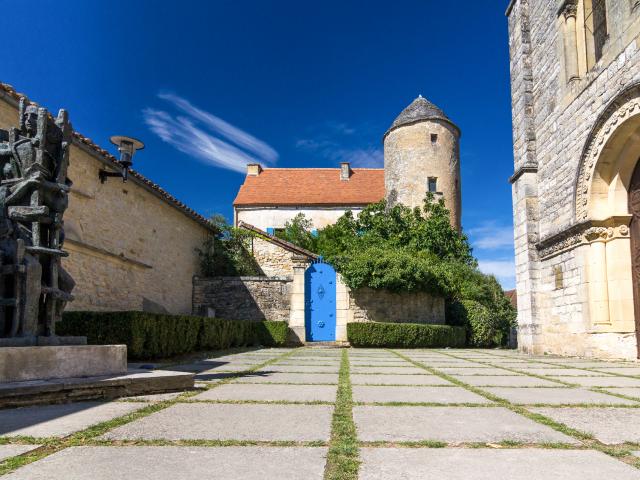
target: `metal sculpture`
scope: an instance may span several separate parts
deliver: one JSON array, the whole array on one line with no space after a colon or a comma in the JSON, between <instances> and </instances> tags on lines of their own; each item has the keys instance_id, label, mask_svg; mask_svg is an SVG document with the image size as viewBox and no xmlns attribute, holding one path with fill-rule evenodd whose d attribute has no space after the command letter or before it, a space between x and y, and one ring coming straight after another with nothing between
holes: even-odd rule
<instances>
[{"instance_id":1,"label":"metal sculpture","mask_svg":"<svg viewBox=\"0 0 640 480\"><path fill-rule=\"evenodd\" d=\"M62 249L64 241L63 215L68 205L68 195L71 185L67 175L73 131L66 110L60 110L57 117L53 118L46 109L30 104L24 96L19 103L19 127L0 131L0 346L47 345L83 343L83 338L61 338L55 336L55 326L68 302L73 299L71 292L75 284L72 278L61 266L61 258L69 254Z\"/></svg>"}]
</instances>

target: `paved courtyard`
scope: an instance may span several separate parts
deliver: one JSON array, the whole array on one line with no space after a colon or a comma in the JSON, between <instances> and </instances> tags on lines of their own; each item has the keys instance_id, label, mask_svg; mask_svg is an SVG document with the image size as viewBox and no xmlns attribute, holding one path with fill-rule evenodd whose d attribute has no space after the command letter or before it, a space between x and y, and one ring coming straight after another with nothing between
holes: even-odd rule
<instances>
[{"instance_id":1,"label":"paved courtyard","mask_svg":"<svg viewBox=\"0 0 640 480\"><path fill-rule=\"evenodd\" d=\"M0 410L0 474L9 480L133 479L137 480L214 479L324 479L489 479L493 480L592 479L640 480L640 364L526 356L503 350L410 350L293 348L237 352L171 368L197 373L197 390L124 399L110 402L88 402Z\"/></svg>"}]
</instances>

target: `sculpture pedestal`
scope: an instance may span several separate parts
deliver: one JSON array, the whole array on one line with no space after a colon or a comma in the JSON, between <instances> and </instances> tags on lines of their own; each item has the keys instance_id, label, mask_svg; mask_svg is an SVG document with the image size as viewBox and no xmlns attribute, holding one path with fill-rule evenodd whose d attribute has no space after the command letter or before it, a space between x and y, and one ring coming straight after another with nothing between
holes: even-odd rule
<instances>
[{"instance_id":1,"label":"sculpture pedestal","mask_svg":"<svg viewBox=\"0 0 640 480\"><path fill-rule=\"evenodd\" d=\"M6 347L0 348L0 408L75 401L119 398L125 396L172 392L193 389L195 375L191 373L154 370L127 370L127 347L123 345L85 345L79 346Z\"/></svg>"},{"instance_id":2,"label":"sculpture pedestal","mask_svg":"<svg viewBox=\"0 0 640 480\"><path fill-rule=\"evenodd\" d=\"M127 349L125 345L77 345L73 346L0 347L0 383L36 380L42 380L111 375L121 375L127 372Z\"/></svg>"}]
</instances>

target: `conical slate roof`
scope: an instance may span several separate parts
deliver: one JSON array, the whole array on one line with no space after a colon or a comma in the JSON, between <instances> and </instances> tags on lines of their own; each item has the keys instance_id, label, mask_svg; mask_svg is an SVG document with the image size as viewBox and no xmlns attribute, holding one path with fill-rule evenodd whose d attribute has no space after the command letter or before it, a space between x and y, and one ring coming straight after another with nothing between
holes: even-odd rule
<instances>
[{"instance_id":1,"label":"conical slate roof","mask_svg":"<svg viewBox=\"0 0 640 480\"><path fill-rule=\"evenodd\" d=\"M393 130L401 126L415 123L420 121L431 120L439 120L447 122L459 130L457 126L451 121L441 109L420 95L410 105L405 108L395 120L385 135L386 135Z\"/></svg>"}]
</instances>

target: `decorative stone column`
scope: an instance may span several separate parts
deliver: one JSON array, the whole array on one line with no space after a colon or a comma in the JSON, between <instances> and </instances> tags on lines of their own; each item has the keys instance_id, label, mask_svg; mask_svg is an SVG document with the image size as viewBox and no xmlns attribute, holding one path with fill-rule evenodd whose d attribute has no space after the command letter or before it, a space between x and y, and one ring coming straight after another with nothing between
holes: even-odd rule
<instances>
[{"instance_id":1,"label":"decorative stone column","mask_svg":"<svg viewBox=\"0 0 640 480\"><path fill-rule=\"evenodd\" d=\"M305 274L310 262L308 258L304 256L293 256L293 282L291 291L290 306L290 312L289 327L293 334L295 340L304 343L306 340L305 317Z\"/></svg>"},{"instance_id":2,"label":"decorative stone column","mask_svg":"<svg viewBox=\"0 0 640 480\"><path fill-rule=\"evenodd\" d=\"M589 301L591 320L594 326L610 324L609 305L609 296L607 266L606 249L606 242L608 238L607 228L603 227L589 229L585 234L585 239L590 243L589 253L589 257L587 265L588 271L588 281Z\"/></svg>"},{"instance_id":3,"label":"decorative stone column","mask_svg":"<svg viewBox=\"0 0 640 480\"><path fill-rule=\"evenodd\" d=\"M560 13L564 18L565 23L563 39L564 43L565 67L567 83L579 78L578 64L577 37L576 23L577 19L577 10L578 4L577 0L567 0L561 8Z\"/></svg>"}]
</instances>

